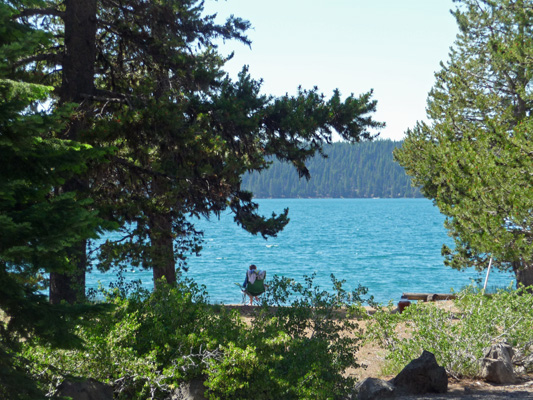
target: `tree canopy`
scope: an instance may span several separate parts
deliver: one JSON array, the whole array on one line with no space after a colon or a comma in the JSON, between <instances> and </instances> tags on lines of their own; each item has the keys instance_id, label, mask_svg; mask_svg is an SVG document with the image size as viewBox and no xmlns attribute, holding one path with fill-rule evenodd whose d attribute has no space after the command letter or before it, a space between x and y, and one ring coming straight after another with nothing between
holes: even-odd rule
<instances>
[{"instance_id":1,"label":"tree canopy","mask_svg":"<svg viewBox=\"0 0 533 400\"><path fill-rule=\"evenodd\" d=\"M486 268L491 257L498 268L514 270L519 284L533 285L533 144L531 135L533 124L531 112L533 106L531 85L533 74L533 3L529 0L461 0L454 12L460 31L447 61L436 75L436 81L428 97L428 123L420 122L408 132L402 148L395 152L395 156L425 196L433 200L447 218L446 226L455 241L455 249L443 248L448 264L459 269L473 266L479 269Z\"/></svg>"},{"instance_id":2,"label":"tree canopy","mask_svg":"<svg viewBox=\"0 0 533 400\"><path fill-rule=\"evenodd\" d=\"M215 215L228 208L234 212L236 222L249 232L267 237L276 235L288 222L287 212L267 218L261 216L251 193L241 189L241 177L246 171L261 170L269 165L267 158L272 157L291 163L301 177L310 177L306 161L332 141L333 131L349 142L373 138L371 130L383 126L370 117L377 107L371 92L343 98L337 90L328 99L316 88L299 90L295 96L274 97L261 93L261 82L252 78L244 67L237 80L230 79L222 69L227 58L217 51L216 39L235 40L247 43L248 21L233 17L218 25L213 15L203 15L203 1L130 1L98 0L83 1L25 0L2 2L6 21L17 30L29 32L23 40L16 37L3 53L2 77L53 86L46 103L51 109L68 104L75 104L63 130L54 131L53 137L60 140L70 140L87 145L105 155L105 160L89 160L84 170L54 188L60 192L76 191L79 201L85 201L87 212L94 213L120 229L123 234L118 241L104 245L99 264L102 268L123 263L134 263L153 269L155 281L163 277L171 282L175 280L176 261L183 259L186 251L198 251L198 232L185 220L187 215ZM84 295L73 287L83 288L85 271L88 265L86 239L81 239L71 246L68 260L77 265L75 274L52 273L50 296L54 303L63 299L72 302ZM10 50L25 43L28 53L21 55Z\"/></svg>"}]
</instances>

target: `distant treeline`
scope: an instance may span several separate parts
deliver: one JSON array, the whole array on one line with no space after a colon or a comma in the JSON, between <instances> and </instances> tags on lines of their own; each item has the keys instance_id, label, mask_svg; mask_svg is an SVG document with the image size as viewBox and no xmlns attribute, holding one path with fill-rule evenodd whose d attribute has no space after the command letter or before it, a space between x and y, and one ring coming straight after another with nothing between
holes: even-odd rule
<instances>
[{"instance_id":1,"label":"distant treeline","mask_svg":"<svg viewBox=\"0 0 533 400\"><path fill-rule=\"evenodd\" d=\"M411 186L411 181L402 168L393 160L392 151L403 143L389 140L380 140L372 142L366 142L353 145L346 143L335 143L325 149L328 158L317 156L309 160L308 165L311 174L311 178L308 182L305 178L299 179L294 167L286 163L282 163L276 160L269 169L260 173L247 174L243 178L243 189L252 191L257 198L403 198L423 197L418 189Z\"/></svg>"}]
</instances>

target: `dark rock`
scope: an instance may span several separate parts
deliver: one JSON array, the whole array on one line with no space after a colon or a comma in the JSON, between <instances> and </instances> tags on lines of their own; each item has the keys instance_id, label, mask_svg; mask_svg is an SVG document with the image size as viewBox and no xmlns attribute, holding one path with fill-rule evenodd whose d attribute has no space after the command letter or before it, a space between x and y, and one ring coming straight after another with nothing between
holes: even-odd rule
<instances>
[{"instance_id":1,"label":"dark rock","mask_svg":"<svg viewBox=\"0 0 533 400\"><path fill-rule=\"evenodd\" d=\"M394 396L394 386L389 382L385 381L375 378L367 378L362 381L358 383L355 387L354 393L357 395L353 397L359 400L370 400L379 399L390 398Z\"/></svg>"},{"instance_id":2,"label":"dark rock","mask_svg":"<svg viewBox=\"0 0 533 400\"><path fill-rule=\"evenodd\" d=\"M514 373L512 360L514 353L512 347L504 343L493 344L489 349L486 350L485 358L482 359L482 370L481 375L486 381L501 384L513 384L516 380L515 373Z\"/></svg>"},{"instance_id":3,"label":"dark rock","mask_svg":"<svg viewBox=\"0 0 533 400\"><path fill-rule=\"evenodd\" d=\"M92 379L88 379L82 381L66 380L58 387L57 396L61 396L70 397L74 400L113 400L113 388L110 386Z\"/></svg>"},{"instance_id":4,"label":"dark rock","mask_svg":"<svg viewBox=\"0 0 533 400\"><path fill-rule=\"evenodd\" d=\"M441 393L446 393L448 386L448 380L445 368L438 365L434 355L424 350L422 354L419 358L412 361L391 381L398 392L406 394Z\"/></svg>"}]
</instances>

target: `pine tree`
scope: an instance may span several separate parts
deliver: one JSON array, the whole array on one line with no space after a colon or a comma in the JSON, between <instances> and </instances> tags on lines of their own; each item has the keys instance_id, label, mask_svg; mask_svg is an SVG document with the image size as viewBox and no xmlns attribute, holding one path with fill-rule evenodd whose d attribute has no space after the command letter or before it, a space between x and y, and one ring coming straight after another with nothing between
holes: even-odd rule
<instances>
[{"instance_id":1,"label":"pine tree","mask_svg":"<svg viewBox=\"0 0 533 400\"><path fill-rule=\"evenodd\" d=\"M30 111L33 103L46 97L52 88L22 82L0 79L0 184L0 309L2 317L0 321L0 397L6 399L19 398L41 398L32 380L26 377L24 369L15 365L13 351L17 347L22 336L28 340L37 338L61 347L77 344L76 338L69 333L68 314L78 313L76 309L49 305L41 291L46 273L56 272L65 274L72 271L73 265L68 261L72 245L92 237L103 222L95 213L88 210L88 199L79 199L77 191L56 191L59 186L83 172L88 161L98 158L101 154L88 146L53 138L53 133L64 129L64 123L73 115L69 106L51 113Z\"/></svg>"},{"instance_id":2,"label":"pine tree","mask_svg":"<svg viewBox=\"0 0 533 400\"><path fill-rule=\"evenodd\" d=\"M443 214L447 215L446 226L455 241L455 249L443 248L449 266L460 269L473 266L479 269L485 268L492 257L493 264L504 270L513 269L518 283L533 285L533 239L532 232L533 216L532 107L531 83L533 76L533 2L529 0L462 0L455 14L460 31L447 63L442 65L428 99L429 124L420 123L408 133L401 150L395 156L427 197L433 199Z\"/></svg>"},{"instance_id":3,"label":"pine tree","mask_svg":"<svg viewBox=\"0 0 533 400\"><path fill-rule=\"evenodd\" d=\"M78 112L60 137L110 150L107 163L92 163L84 178L65 182L64 190L74 189L96 200L93 206L103 216L123 227L125 235L118 243L107 245L101 253L101 267L123 263L137 263L154 270L154 280L165 277L168 282L174 282L176 261L182 259L185 251L198 251L198 233L184 216L217 214L228 208L234 212L236 222L249 232L267 237L276 235L288 223L287 212L267 218L260 215L250 193L241 190L241 177L246 171L263 170L268 164L266 157L273 157L291 163L302 178L310 175L305 161L331 142L333 130L350 142L372 138L369 129L382 127L370 117L376 106L369 93L343 99L337 90L328 100L316 90L300 90L297 95L277 98L260 94L261 83L251 78L245 68L236 81L229 79L222 69L226 59L216 51L215 39L248 41L244 33L250 24L233 16L224 24L216 24L213 16L203 16L203 2L194 0L122 1L101 0L56 2L24 0L8 3L17 24L31 28L47 41L36 42L36 54L25 58L6 58L6 77L24 74L54 86L55 104L76 103ZM86 263L85 242L82 240L71 248L71 259L77 261L77 273L72 276L53 276L50 297L55 302L82 297L83 293L72 287L76 282L82 291Z\"/></svg>"}]
</instances>

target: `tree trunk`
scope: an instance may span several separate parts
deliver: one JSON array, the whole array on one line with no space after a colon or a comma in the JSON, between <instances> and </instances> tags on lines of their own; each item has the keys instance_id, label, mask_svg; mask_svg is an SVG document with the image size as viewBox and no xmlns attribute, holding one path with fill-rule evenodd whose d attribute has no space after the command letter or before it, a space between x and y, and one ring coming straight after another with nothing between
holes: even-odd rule
<instances>
[{"instance_id":1,"label":"tree trunk","mask_svg":"<svg viewBox=\"0 0 533 400\"><path fill-rule=\"evenodd\" d=\"M84 111L89 109L89 100L87 96L94 93L94 66L96 55L96 18L97 4L96 0L65 0L65 51L62 68L62 83L60 95L60 103L74 102L79 104L77 118L67 127L66 138L73 140L79 140L80 136L86 125ZM85 275L87 267L86 242L82 241L73 248L71 253L76 261L75 270L67 273L58 273L54 272L50 274L50 302L55 304L63 300L72 303L83 300L85 293ZM63 190L82 192L86 189L86 183L77 179L73 179L64 185Z\"/></svg>"},{"instance_id":2,"label":"tree trunk","mask_svg":"<svg viewBox=\"0 0 533 400\"><path fill-rule=\"evenodd\" d=\"M72 249L72 253L77 250L77 256L76 269L69 273L50 273L50 287L49 291L50 301L51 304L57 304L63 301L73 304L78 302L82 302L85 298L86 268L87 263L86 252L86 241L84 241L77 246L77 249Z\"/></svg>"},{"instance_id":3,"label":"tree trunk","mask_svg":"<svg viewBox=\"0 0 533 400\"><path fill-rule=\"evenodd\" d=\"M157 288L157 281L164 277L167 283L176 283L176 275L174 253L174 242L172 224L173 219L170 211L166 209L165 200L167 193L167 183L164 177L154 176L151 183L152 198L161 205L155 210L149 214L149 233L151 245L150 247L154 284L154 288Z\"/></svg>"},{"instance_id":4,"label":"tree trunk","mask_svg":"<svg viewBox=\"0 0 533 400\"><path fill-rule=\"evenodd\" d=\"M521 261L513 263L513 270L515 274L517 287L521 285L526 287L533 286L533 263L526 263ZM530 288L529 292L533 291Z\"/></svg>"},{"instance_id":5,"label":"tree trunk","mask_svg":"<svg viewBox=\"0 0 533 400\"><path fill-rule=\"evenodd\" d=\"M176 275L173 242L172 227L171 216L163 214L150 215L150 229L151 251L151 256L153 272L154 286L156 289L158 280L165 278L168 283L176 283Z\"/></svg>"},{"instance_id":6,"label":"tree trunk","mask_svg":"<svg viewBox=\"0 0 533 400\"><path fill-rule=\"evenodd\" d=\"M65 0L66 9L64 22L65 26L65 52L63 64L62 75L61 102L67 102L72 101L80 104L87 100L87 95L93 94L94 90L94 73L96 54L96 22L97 4L96 0ZM74 132L70 131L69 136L74 139L77 138L79 132Z\"/></svg>"},{"instance_id":7,"label":"tree trunk","mask_svg":"<svg viewBox=\"0 0 533 400\"><path fill-rule=\"evenodd\" d=\"M169 212L165 212L166 205L164 200L167 196L167 192L168 182L163 178L155 175L151 183L152 187L152 198L157 201L159 200L163 205L160 210L156 210L153 214L149 216L151 248L151 253L154 284L154 288L157 289L158 281L165 277L166 282L172 284L176 282L176 269L174 255L174 244L172 224L173 220L172 216ZM157 75L157 86L154 91L154 97L160 99L170 88L170 82L167 73L158 72ZM161 26L156 25L152 27L153 29L153 34L156 39L160 34Z\"/></svg>"}]
</instances>

